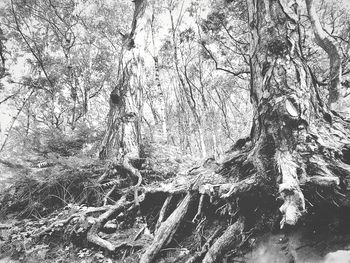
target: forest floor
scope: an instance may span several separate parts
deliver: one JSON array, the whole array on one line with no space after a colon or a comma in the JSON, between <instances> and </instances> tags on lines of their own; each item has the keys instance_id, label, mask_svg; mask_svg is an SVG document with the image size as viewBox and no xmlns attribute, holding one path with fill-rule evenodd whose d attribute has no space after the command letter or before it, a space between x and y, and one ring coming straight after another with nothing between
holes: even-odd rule
<instances>
[{"instance_id":1,"label":"forest floor","mask_svg":"<svg viewBox=\"0 0 350 263\"><path fill-rule=\"evenodd\" d=\"M123 170L119 167L108 167L107 171L112 171L102 182L98 182L106 170L106 164L74 158L58 158L55 163L43 162L31 159L14 166L13 160L1 161L0 168L2 190L0 205L0 263L10 262L74 262L78 263L101 262L123 262L127 263L138 262L142 256L153 243L160 224L162 224L183 205L188 187L196 183L199 177L206 185L225 184L232 184L230 179L213 173L217 165L213 159L208 159L203 163L187 158L179 159L178 154L171 152L167 154L162 151L163 158L150 158L138 166L143 179L139 208L126 202L122 212L113 217L109 217L98 230L98 237L107 242L100 245L89 240L89 235L99 219L122 198L123 189L130 187L130 179L123 175ZM243 233L239 244L226 253L225 257L218 262L284 263L295 262L349 262L350 254L350 230L348 223L349 215L339 216L338 211L326 209L303 220L295 227L282 230L278 228L266 228L255 233ZM194 255L198 255L216 239L218 235L231 225L234 210L218 197L202 195L203 199L197 196L190 201L181 221L168 242L160 248L152 262L162 263L169 262L201 262L200 257L192 261ZM113 251L107 249L109 244L113 244ZM168 206L164 206L169 198Z\"/></svg>"}]
</instances>

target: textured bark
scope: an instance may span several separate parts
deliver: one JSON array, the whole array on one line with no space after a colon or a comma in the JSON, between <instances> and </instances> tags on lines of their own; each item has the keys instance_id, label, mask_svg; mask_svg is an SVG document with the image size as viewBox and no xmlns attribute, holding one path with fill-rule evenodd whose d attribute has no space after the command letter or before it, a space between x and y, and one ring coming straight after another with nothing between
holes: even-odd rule
<instances>
[{"instance_id":1,"label":"textured bark","mask_svg":"<svg viewBox=\"0 0 350 263\"><path fill-rule=\"evenodd\" d=\"M251 145L250 150L244 163L250 162L254 165L255 177L262 179L270 185L276 185L283 205L279 208L282 213L281 228L286 224L294 225L305 211L305 197L301 185L307 182L317 185L333 185L340 182L334 178L340 176L330 169L336 161L336 156L349 141L345 122L341 119L329 112L318 94L318 87L313 74L302 56L300 31L298 29L299 7L294 1L282 0L277 1L267 0L263 1L253 0L248 0L249 24L251 35L250 55L251 79L251 99L254 111L254 118L250 141L244 144ZM319 168L315 168L313 159L318 159ZM337 62L332 62L331 71L336 67ZM230 161L222 166L227 167L234 162ZM329 136L330 133L337 134L341 137ZM337 125L332 124L337 118ZM313 176L323 177L317 179ZM327 42L327 48L331 45Z\"/></svg>"},{"instance_id":2,"label":"textured bark","mask_svg":"<svg viewBox=\"0 0 350 263\"><path fill-rule=\"evenodd\" d=\"M102 141L99 154L100 159L104 159L108 157L114 157L118 160L125 155L135 158L139 156L140 131L139 104L142 100L130 94L138 94L139 86L143 84L137 79L143 71L139 69L141 58L135 59L135 39L137 33L136 26L143 15L147 4L147 0L135 0L134 3L134 11L130 33L124 36L118 68L119 75L117 84L111 92L109 101L110 107L106 132ZM139 49L139 53L144 52Z\"/></svg>"},{"instance_id":3,"label":"textured bark","mask_svg":"<svg viewBox=\"0 0 350 263\"><path fill-rule=\"evenodd\" d=\"M193 194L187 192L187 194L180 204L168 218L167 220L163 222L155 234L155 238L153 242L150 246L145 252L140 259L140 263L149 263L153 261L160 250L171 241L175 233L186 214L189 207L189 205L193 198Z\"/></svg>"},{"instance_id":4,"label":"textured bark","mask_svg":"<svg viewBox=\"0 0 350 263\"><path fill-rule=\"evenodd\" d=\"M209 250L205 256L202 262L205 263L209 263L220 262L219 260L221 259L224 254L226 254L229 250L233 249L239 245L241 243L242 239L242 235L244 227L244 224L243 219L239 219L239 220L227 228L223 235L218 238L215 243L211 246Z\"/></svg>"},{"instance_id":5,"label":"textured bark","mask_svg":"<svg viewBox=\"0 0 350 263\"><path fill-rule=\"evenodd\" d=\"M156 224L156 228L155 226L156 231L158 230L164 220L165 217L169 206L173 197L173 195L168 195L164 202L162 207L159 213L159 216Z\"/></svg>"},{"instance_id":6,"label":"textured bark","mask_svg":"<svg viewBox=\"0 0 350 263\"><path fill-rule=\"evenodd\" d=\"M92 226L87 235L87 240L92 243L108 250L112 252L116 250L116 246L108 241L103 239L99 237L98 233L100 230L111 217L117 215L121 212L126 208L132 205L133 202L129 202L127 201L125 196L124 196L113 206L111 206L109 210L108 210L100 216Z\"/></svg>"},{"instance_id":7,"label":"textured bark","mask_svg":"<svg viewBox=\"0 0 350 263\"><path fill-rule=\"evenodd\" d=\"M200 251L195 253L191 258L186 261L186 263L196 263L201 261L208 251L212 244L215 238L219 235L221 231L221 227L219 227L219 228L215 230L213 234L208 238L206 242L203 246Z\"/></svg>"},{"instance_id":8,"label":"textured bark","mask_svg":"<svg viewBox=\"0 0 350 263\"><path fill-rule=\"evenodd\" d=\"M159 120L161 125L162 131L162 137L165 143L166 142L167 142L168 133L167 132L166 112L166 95L165 95L161 85L159 68L158 57L154 57L155 79L156 82L158 95L156 96L158 97L157 101L159 104Z\"/></svg>"},{"instance_id":9,"label":"textured bark","mask_svg":"<svg viewBox=\"0 0 350 263\"><path fill-rule=\"evenodd\" d=\"M5 76L5 72L6 68L5 63L6 59L5 58L5 46L4 44L6 40L5 36L1 28L0 29L0 79L4 77Z\"/></svg>"}]
</instances>

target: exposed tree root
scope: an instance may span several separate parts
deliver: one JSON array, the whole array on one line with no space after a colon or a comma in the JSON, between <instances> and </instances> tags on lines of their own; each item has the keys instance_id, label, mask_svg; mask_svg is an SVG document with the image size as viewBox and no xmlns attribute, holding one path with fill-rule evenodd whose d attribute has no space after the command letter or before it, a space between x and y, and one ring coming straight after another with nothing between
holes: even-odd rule
<instances>
[{"instance_id":1,"label":"exposed tree root","mask_svg":"<svg viewBox=\"0 0 350 263\"><path fill-rule=\"evenodd\" d=\"M155 227L156 232L159 228L162 222L164 221L165 215L167 211L173 197L173 195L168 195L159 213L159 215L156 226Z\"/></svg>"},{"instance_id":2,"label":"exposed tree root","mask_svg":"<svg viewBox=\"0 0 350 263\"><path fill-rule=\"evenodd\" d=\"M187 259L186 263L202 262L206 263L219 262L225 254L240 247L244 240L243 230L257 225L257 229L265 229L266 225L276 227L280 219L278 211L279 205L282 216L281 227L285 224L295 225L306 210L305 200L316 205L319 200L323 203L327 202L331 205L342 206L346 203L350 204L349 191L350 180L349 163L341 161L341 157L330 153L337 153L334 149L314 143L313 151L306 145L303 151L291 150L281 146L267 149L266 142L260 142L253 146L250 141L246 141L247 145L235 150L230 159L221 164L220 170L216 163L193 168L186 175L182 174L170 180L141 186L142 180L141 174L130 162L128 158L123 159L123 163L118 165L132 181L130 187L119 189L118 185L110 183L111 190L106 194L104 204L115 193L122 197L113 205L107 205L78 212L49 226L34 236L39 237L57 228L67 225L75 218L82 217L78 224L85 220L87 215L91 213L100 213L100 217L86 220L82 237L87 233L87 240L91 243L112 252L123 248L144 247L145 251L141 258L140 263L149 263L154 261L163 248L170 244L181 223L185 221L196 223L209 214L216 216L220 213L219 225L238 217L239 220L227 228L225 232L218 238L220 232L219 228L213 232L214 228L207 229L205 223L201 224L204 230L213 233L199 250L192 255L182 255L181 260ZM106 222L113 219L122 224L126 222L125 218L129 218L130 212L138 206L147 218L151 231L155 223L154 239L146 225L139 231L140 224L132 227L138 230L130 235L135 239L115 239L120 233L113 233L118 227L111 227L104 237L99 233L107 230ZM170 214L176 200L186 195L174 211ZM159 198L156 207L148 201ZM115 217L126 209L126 216ZM144 246L153 238L152 242L148 247ZM232 214L232 207L238 208ZM152 210L152 216L145 212ZM199 197L199 202L191 202ZM159 202L165 197L164 204ZM260 200L266 197L267 202ZM149 197L146 202L141 200ZM279 199L274 202L277 195ZM246 218L244 223L242 217Z\"/></svg>"},{"instance_id":3,"label":"exposed tree root","mask_svg":"<svg viewBox=\"0 0 350 263\"><path fill-rule=\"evenodd\" d=\"M304 196L300 188L297 173L297 164L293 160L293 158L289 151L277 151L275 156L279 171L282 177L282 182L279 186L279 192L284 202L280 209L281 213L283 214L283 218L280 224L283 229L284 224L295 225L305 209L305 203Z\"/></svg>"},{"instance_id":4,"label":"exposed tree root","mask_svg":"<svg viewBox=\"0 0 350 263\"><path fill-rule=\"evenodd\" d=\"M9 229L14 225L6 224L0 224L0 230L5 229Z\"/></svg>"},{"instance_id":5,"label":"exposed tree root","mask_svg":"<svg viewBox=\"0 0 350 263\"><path fill-rule=\"evenodd\" d=\"M111 206L104 206L100 207L91 207L84 211L73 214L67 218L63 220L57 221L53 223L49 226L43 230L38 233L33 236L35 237L40 237L53 229L57 226L64 226L68 224L72 219L79 217L85 216L92 213L102 212L107 210L111 209Z\"/></svg>"},{"instance_id":6,"label":"exposed tree root","mask_svg":"<svg viewBox=\"0 0 350 263\"><path fill-rule=\"evenodd\" d=\"M196 263L200 262L208 251L210 247L211 247L214 240L220 233L222 229L223 228L219 227L214 232L207 240L205 244L202 246L201 251L195 253L191 258L186 261L186 263Z\"/></svg>"},{"instance_id":7,"label":"exposed tree root","mask_svg":"<svg viewBox=\"0 0 350 263\"><path fill-rule=\"evenodd\" d=\"M116 184L114 185L113 186L110 190L109 190L104 198L104 206L106 206L111 195L115 190L117 186Z\"/></svg>"},{"instance_id":8,"label":"exposed tree root","mask_svg":"<svg viewBox=\"0 0 350 263\"><path fill-rule=\"evenodd\" d=\"M239 194L246 193L251 191L260 184L259 178L255 175L254 176L247 178L236 183L230 183L214 185L210 184L205 184L200 186L199 191L202 194L207 194L210 196L217 196L224 199L232 197Z\"/></svg>"},{"instance_id":9,"label":"exposed tree root","mask_svg":"<svg viewBox=\"0 0 350 263\"><path fill-rule=\"evenodd\" d=\"M163 222L155 234L155 237L153 242L150 246L141 257L140 263L149 263L153 261L158 253L161 249L163 247L169 243L174 235L180 224L184 218L191 202L193 200L194 194L190 192L188 192L184 199L183 199L179 205L174 211L168 218L167 220Z\"/></svg>"},{"instance_id":10,"label":"exposed tree root","mask_svg":"<svg viewBox=\"0 0 350 263\"><path fill-rule=\"evenodd\" d=\"M123 167L128 171L129 171L132 176L137 177L137 181L136 185L133 186L134 190L134 201L136 206L139 206L139 202L140 202L138 195L138 191L140 186L142 182L142 178L141 174L138 169L134 168L132 164L130 163L130 159L126 156L124 156L123 161Z\"/></svg>"},{"instance_id":11,"label":"exposed tree root","mask_svg":"<svg viewBox=\"0 0 350 263\"><path fill-rule=\"evenodd\" d=\"M102 238L98 236L98 232L111 217L120 213L124 209L131 206L133 202L130 202L126 200L126 196L122 196L115 205L110 207L111 208L101 215L99 217L88 232L87 235L87 240L92 243L95 244L112 252L114 252L117 247L108 241L103 239Z\"/></svg>"},{"instance_id":12,"label":"exposed tree root","mask_svg":"<svg viewBox=\"0 0 350 263\"><path fill-rule=\"evenodd\" d=\"M239 218L236 222L227 228L223 235L220 236L216 241L210 248L204 258L202 262L205 263L210 263L219 262L219 261L230 249L234 248L241 243L242 239L242 235L244 228L244 222L243 218Z\"/></svg>"},{"instance_id":13,"label":"exposed tree root","mask_svg":"<svg viewBox=\"0 0 350 263\"><path fill-rule=\"evenodd\" d=\"M203 194L201 194L198 206L198 208L197 212L192 221L194 223L196 223L199 219L202 213L203 205L205 197L205 195Z\"/></svg>"}]
</instances>

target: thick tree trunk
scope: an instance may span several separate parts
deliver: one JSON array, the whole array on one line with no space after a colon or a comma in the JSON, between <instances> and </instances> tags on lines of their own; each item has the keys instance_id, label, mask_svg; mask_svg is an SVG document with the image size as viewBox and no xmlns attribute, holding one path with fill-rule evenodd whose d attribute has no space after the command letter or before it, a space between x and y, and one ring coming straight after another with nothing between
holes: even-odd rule
<instances>
[{"instance_id":1,"label":"thick tree trunk","mask_svg":"<svg viewBox=\"0 0 350 263\"><path fill-rule=\"evenodd\" d=\"M102 141L99 154L100 160L109 157L113 157L117 160L126 155L129 157L138 158L139 155L140 129L138 111L137 98L133 98L131 94L136 94L137 85L142 85L139 81L137 74L142 73L139 69L139 64L143 62L141 57L135 58L135 46L136 26L140 19L144 13L147 2L146 0L137 0L133 1L135 5L130 34L125 36L124 43L121 52L119 64L119 74L117 84L111 92L109 101L110 107L106 132ZM141 24L145 24L145 21L141 21ZM143 52L141 49L139 53Z\"/></svg>"},{"instance_id":2,"label":"thick tree trunk","mask_svg":"<svg viewBox=\"0 0 350 263\"><path fill-rule=\"evenodd\" d=\"M341 206L350 206L350 139L348 135L349 124L336 113L330 110L319 95L316 78L303 57L300 30L298 30L299 16L298 5L290 4L288 0L247 0L249 16L250 40L250 70L251 76L250 87L254 116L252 130L249 138L238 140L218 169L216 164L209 168L205 166L193 173L189 172L188 177L192 179L190 187L168 186L167 194L186 192L188 193L167 219L166 214L172 198L168 196L160 211L154 239L142 256L140 262L153 262L163 247L170 243L174 235L190 210L196 195L201 194L198 204L198 211L193 222L202 214L204 196L215 197L227 202L227 207L236 206L235 213L230 214L235 223L228 227L224 233L216 239L216 234L191 261L217 262L229 251L245 242L244 235L258 229L263 229L265 225L280 221L281 229L285 224L295 225L308 208L326 204ZM123 117L128 115L126 93L131 82L129 67L123 67L123 72L110 98L111 108L109 122L112 131L105 136L104 145L116 145L120 148L120 143L127 141L124 131L129 122L123 122ZM127 162L123 165L139 179L134 192L136 205L138 203L138 188L142 179ZM322 198L317 197L318 190L323 192Z\"/></svg>"},{"instance_id":3,"label":"thick tree trunk","mask_svg":"<svg viewBox=\"0 0 350 263\"><path fill-rule=\"evenodd\" d=\"M117 159L127 154L130 154L137 158L139 154L139 147L137 137L137 132L135 122L137 121L136 112L135 110L130 110L127 106L127 97L130 80L130 73L127 64L122 72L117 85L110 94L110 108L108 117L107 130L102 142L99 157L102 159L113 156Z\"/></svg>"},{"instance_id":4,"label":"thick tree trunk","mask_svg":"<svg viewBox=\"0 0 350 263\"><path fill-rule=\"evenodd\" d=\"M297 28L299 18L298 5L292 5L284 0L275 1L269 0L264 1L248 0L249 22L251 33L250 65L251 69L251 99L254 110L254 117L251 135L252 149L248 156L252 161L255 167L255 176L268 181L278 186L278 191L283 203L280 209L283 215L281 222L282 228L285 223L294 225L305 210L305 200L301 185L308 183L321 186L327 180L326 186L339 185L339 180L330 167L337 162L335 156L341 156L341 147L349 142L342 120L333 115L327 109L318 94L318 88L313 75L302 55L299 32ZM341 139L335 136L329 136L329 132L338 133ZM319 166L316 170L315 162L319 162ZM336 117L338 124L334 124ZM328 152L329 156L324 151Z\"/></svg>"}]
</instances>

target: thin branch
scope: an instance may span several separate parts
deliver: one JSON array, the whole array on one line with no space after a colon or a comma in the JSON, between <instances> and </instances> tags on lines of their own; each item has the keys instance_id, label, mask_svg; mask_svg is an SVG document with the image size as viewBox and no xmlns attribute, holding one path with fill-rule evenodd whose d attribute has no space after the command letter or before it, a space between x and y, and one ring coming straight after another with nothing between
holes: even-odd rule
<instances>
[{"instance_id":1,"label":"thin branch","mask_svg":"<svg viewBox=\"0 0 350 263\"><path fill-rule=\"evenodd\" d=\"M340 54L337 48L331 39L322 27L322 26L317 15L313 0L305 0L307 8L308 13L317 44L328 54L330 67L330 84L328 88L329 92L328 105L330 105L338 100L340 96L340 92L342 70Z\"/></svg>"},{"instance_id":2,"label":"thin branch","mask_svg":"<svg viewBox=\"0 0 350 263\"><path fill-rule=\"evenodd\" d=\"M1 147L0 149L0 153L3 150L7 142L9 135L9 134L13 127L15 123L18 118L18 117L22 111L24 107L34 92L35 91L33 88L32 90L28 96L23 102L21 106L18 110L16 115L13 118L8 130L7 131Z\"/></svg>"},{"instance_id":3,"label":"thin branch","mask_svg":"<svg viewBox=\"0 0 350 263\"><path fill-rule=\"evenodd\" d=\"M249 74L250 72L249 70L245 69L241 69L240 71L234 72L230 70L220 67L217 61L213 55L210 51L206 46L204 42L201 43L201 44L213 61L214 61L216 70L220 70L231 74L235 76L238 76L242 74Z\"/></svg>"},{"instance_id":4,"label":"thin branch","mask_svg":"<svg viewBox=\"0 0 350 263\"><path fill-rule=\"evenodd\" d=\"M39 64L46 78L49 82L52 88L53 87L54 87L53 83L49 77L45 69L41 59L38 56L34 51L29 42L27 38L22 31L19 24L18 19L16 15L14 7L13 0L11 0L11 7L14 19L15 19L16 27L17 31L18 31L33 55Z\"/></svg>"}]
</instances>

